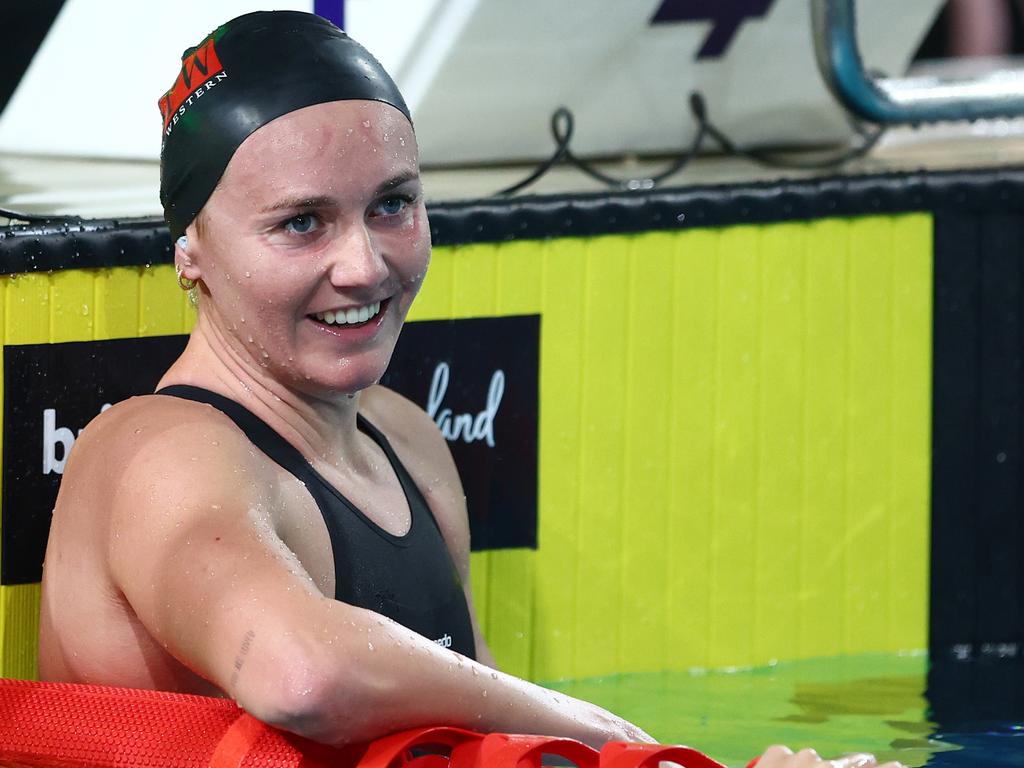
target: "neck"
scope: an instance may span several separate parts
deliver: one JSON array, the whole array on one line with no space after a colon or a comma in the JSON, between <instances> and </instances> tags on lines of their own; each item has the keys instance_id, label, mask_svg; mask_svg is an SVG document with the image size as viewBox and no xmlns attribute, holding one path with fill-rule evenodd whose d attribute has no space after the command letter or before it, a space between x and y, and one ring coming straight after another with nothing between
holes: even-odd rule
<instances>
[{"instance_id":1,"label":"neck","mask_svg":"<svg viewBox=\"0 0 1024 768\"><path fill-rule=\"evenodd\" d=\"M274 376L269 367L264 367L244 350L239 350L223 332L200 312L184 352L160 380L158 387L183 384L205 388L234 400L259 417L310 460L320 459L333 466L354 465L360 456L356 416L360 403L359 393L332 393L326 396L317 396L303 392Z\"/></svg>"}]
</instances>

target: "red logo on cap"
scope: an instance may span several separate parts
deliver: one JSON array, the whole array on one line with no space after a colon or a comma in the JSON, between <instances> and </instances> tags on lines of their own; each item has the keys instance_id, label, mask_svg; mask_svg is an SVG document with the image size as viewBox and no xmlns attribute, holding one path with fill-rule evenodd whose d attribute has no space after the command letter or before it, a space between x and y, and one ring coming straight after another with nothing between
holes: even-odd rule
<instances>
[{"instance_id":1,"label":"red logo on cap","mask_svg":"<svg viewBox=\"0 0 1024 768\"><path fill-rule=\"evenodd\" d=\"M175 114L186 100L211 77L223 71L223 67L220 62L214 46L214 41L212 36L183 59L180 72L173 86L158 102L163 118L163 123L165 130Z\"/></svg>"}]
</instances>

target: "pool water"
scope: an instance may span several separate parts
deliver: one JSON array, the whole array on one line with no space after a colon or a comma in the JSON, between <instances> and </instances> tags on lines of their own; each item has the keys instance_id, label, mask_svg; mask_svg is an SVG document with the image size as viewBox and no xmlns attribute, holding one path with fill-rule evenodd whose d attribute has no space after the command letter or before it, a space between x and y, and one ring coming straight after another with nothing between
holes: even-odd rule
<instances>
[{"instance_id":1,"label":"pool water","mask_svg":"<svg viewBox=\"0 0 1024 768\"><path fill-rule=\"evenodd\" d=\"M641 726L664 743L681 743L701 750L729 766L743 766L770 744L783 743L794 749L812 747L828 758L855 751L872 751L882 760L898 760L908 766L941 766L953 768L998 768L1024 766L1024 718L1019 703L1022 698L1020 664L1014 661L979 670L977 665L958 664L951 672L929 674L927 655L922 654L864 655L780 663L765 667L730 671L703 671L626 674L553 683L549 687L600 704Z\"/></svg>"}]
</instances>

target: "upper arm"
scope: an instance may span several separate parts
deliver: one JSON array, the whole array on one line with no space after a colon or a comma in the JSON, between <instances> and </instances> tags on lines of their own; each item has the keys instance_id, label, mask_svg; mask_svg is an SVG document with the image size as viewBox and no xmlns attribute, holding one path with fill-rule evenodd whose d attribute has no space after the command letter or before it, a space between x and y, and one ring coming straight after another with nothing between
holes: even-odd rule
<instances>
[{"instance_id":1,"label":"upper arm","mask_svg":"<svg viewBox=\"0 0 1024 768\"><path fill-rule=\"evenodd\" d=\"M254 474L253 454L239 447L229 428L181 424L164 428L140 443L125 464L111 496L108 562L112 581L151 636L181 662L240 701L267 701L301 671L292 666L304 657L300 627L315 627L322 619L322 597L305 571L273 530L272 496Z\"/></svg>"}]
</instances>

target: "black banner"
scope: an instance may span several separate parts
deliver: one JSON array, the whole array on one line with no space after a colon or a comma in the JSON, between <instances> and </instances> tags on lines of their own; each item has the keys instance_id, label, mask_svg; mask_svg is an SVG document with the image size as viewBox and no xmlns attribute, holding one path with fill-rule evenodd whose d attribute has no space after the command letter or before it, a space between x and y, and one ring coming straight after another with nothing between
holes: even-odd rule
<instances>
[{"instance_id":1,"label":"black banner","mask_svg":"<svg viewBox=\"0 0 1024 768\"><path fill-rule=\"evenodd\" d=\"M187 336L164 336L145 338L4 347L3 464L2 525L0 529L0 580L4 585L39 582L52 511L67 457L81 429L107 406L132 396L153 392L161 375L183 351Z\"/></svg>"},{"instance_id":2,"label":"black banner","mask_svg":"<svg viewBox=\"0 0 1024 768\"><path fill-rule=\"evenodd\" d=\"M417 322L406 326L400 337L392 362L382 382L423 407L445 435L460 473L469 507L473 550L525 547L536 548L537 498L538 391L540 316L529 316Z\"/></svg>"},{"instance_id":3,"label":"black banner","mask_svg":"<svg viewBox=\"0 0 1024 768\"><path fill-rule=\"evenodd\" d=\"M425 408L448 439L467 493L474 549L536 547L539 316L411 323L404 329L384 382ZM39 582L52 510L68 454L81 429L107 406L132 396L153 392L162 374L184 348L186 335L4 347L4 393L2 526L0 530L0 580L4 585Z\"/></svg>"}]
</instances>

